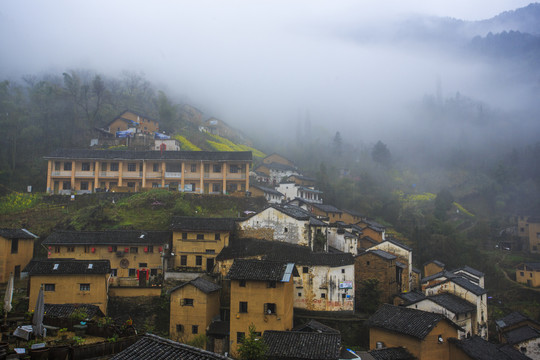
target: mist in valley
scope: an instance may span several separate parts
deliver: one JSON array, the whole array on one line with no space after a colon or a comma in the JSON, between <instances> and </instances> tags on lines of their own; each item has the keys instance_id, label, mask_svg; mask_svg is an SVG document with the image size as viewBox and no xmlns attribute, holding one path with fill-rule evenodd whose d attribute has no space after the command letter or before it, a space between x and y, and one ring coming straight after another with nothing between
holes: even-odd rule
<instances>
[{"instance_id":1,"label":"mist in valley","mask_svg":"<svg viewBox=\"0 0 540 360\"><path fill-rule=\"evenodd\" d=\"M529 5L528 1L500 1L466 2L386 1L375 4L347 1L336 4L325 2L196 2L99 2L75 3L68 1L37 2L27 1L6 1L0 7L1 79L28 88L44 80L66 88L66 73L79 76L90 85L97 74L104 80L104 87L118 99L130 85L139 92L139 98L154 97L147 105L135 102L131 105L159 117L159 91L173 105L188 104L202 110L204 118L216 117L240 130L265 152L280 152L302 161L313 175L319 174L322 162L336 170L358 168L372 160L371 151L379 140L392 152L392 166L401 171L411 168L417 174L404 182L435 192L446 186L460 187L448 174L456 169L489 171L514 150L526 160L537 142L539 73L534 44L540 31L529 10L526 16L513 10ZM532 47L507 49L503 31L532 35ZM91 118L99 127L110 121L104 111ZM332 148L337 131L342 139L343 147L338 154ZM494 46L494 36L502 45ZM58 131L68 130L60 125Z\"/></svg>"}]
</instances>

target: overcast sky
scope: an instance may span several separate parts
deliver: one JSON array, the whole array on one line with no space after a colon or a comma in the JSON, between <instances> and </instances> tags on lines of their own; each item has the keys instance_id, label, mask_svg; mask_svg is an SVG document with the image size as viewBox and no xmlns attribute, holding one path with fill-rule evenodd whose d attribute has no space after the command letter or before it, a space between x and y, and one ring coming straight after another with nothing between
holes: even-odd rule
<instances>
[{"instance_id":1,"label":"overcast sky","mask_svg":"<svg viewBox=\"0 0 540 360\"><path fill-rule=\"evenodd\" d=\"M359 44L351 39L351 34L358 28L382 29L386 24L410 14L427 14L469 20L488 19L502 12L529 5L529 1L513 0L473 0L296 1L45 1L4 0L0 4L0 73L3 78L50 71L60 74L66 70L87 68L116 77L122 70L141 72L152 82L206 110L208 116L216 116L232 123L255 123L259 120L284 126L308 111L316 121L335 122L342 127L355 123L376 122L391 116L392 107L387 104L388 98L396 106L433 91L438 78L447 92L481 93L480 88L491 75L490 69L474 63L461 63L442 54L402 49L397 50L385 44ZM383 107L372 105L386 103Z\"/></svg>"}]
</instances>

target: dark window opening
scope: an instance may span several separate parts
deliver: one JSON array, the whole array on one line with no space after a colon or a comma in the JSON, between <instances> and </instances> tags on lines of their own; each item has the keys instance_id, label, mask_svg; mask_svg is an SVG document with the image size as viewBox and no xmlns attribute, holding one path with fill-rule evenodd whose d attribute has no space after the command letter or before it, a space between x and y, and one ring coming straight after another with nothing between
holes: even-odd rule
<instances>
[{"instance_id":1,"label":"dark window opening","mask_svg":"<svg viewBox=\"0 0 540 360\"><path fill-rule=\"evenodd\" d=\"M246 302L239 302L239 312L242 313L247 313L248 311L248 303Z\"/></svg>"},{"instance_id":2,"label":"dark window opening","mask_svg":"<svg viewBox=\"0 0 540 360\"><path fill-rule=\"evenodd\" d=\"M90 291L90 284L80 284L80 291Z\"/></svg>"},{"instance_id":3,"label":"dark window opening","mask_svg":"<svg viewBox=\"0 0 540 360\"><path fill-rule=\"evenodd\" d=\"M274 303L265 303L264 306L264 313L270 315L275 315L277 311L276 310L276 304Z\"/></svg>"},{"instance_id":4,"label":"dark window opening","mask_svg":"<svg viewBox=\"0 0 540 360\"><path fill-rule=\"evenodd\" d=\"M243 332L237 332L237 343L239 343L240 344L244 342L245 337L245 333Z\"/></svg>"},{"instance_id":5,"label":"dark window opening","mask_svg":"<svg viewBox=\"0 0 540 360\"><path fill-rule=\"evenodd\" d=\"M17 239L12 239L11 242L11 253L14 254L18 253L19 244L19 240Z\"/></svg>"}]
</instances>

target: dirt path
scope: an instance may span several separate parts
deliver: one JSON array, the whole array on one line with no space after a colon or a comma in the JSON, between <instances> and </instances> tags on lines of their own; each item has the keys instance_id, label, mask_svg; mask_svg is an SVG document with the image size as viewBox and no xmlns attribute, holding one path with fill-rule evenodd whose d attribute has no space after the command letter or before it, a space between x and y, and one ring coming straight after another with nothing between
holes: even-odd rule
<instances>
[{"instance_id":1,"label":"dirt path","mask_svg":"<svg viewBox=\"0 0 540 360\"><path fill-rule=\"evenodd\" d=\"M499 261L495 264L497 269L501 271L506 279L511 282L516 286L520 287L524 289L531 290L536 292L540 292L540 288L538 288L530 287L524 284L518 282L510 278L510 277L504 269L500 266L500 262L505 260L506 256L506 254L505 253L500 261Z\"/></svg>"}]
</instances>

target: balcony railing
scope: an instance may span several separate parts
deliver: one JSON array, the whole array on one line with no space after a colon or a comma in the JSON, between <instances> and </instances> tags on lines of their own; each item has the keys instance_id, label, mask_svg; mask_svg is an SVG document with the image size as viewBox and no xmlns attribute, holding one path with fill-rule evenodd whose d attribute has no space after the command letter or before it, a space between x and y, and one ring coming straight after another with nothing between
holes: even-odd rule
<instances>
[{"instance_id":1,"label":"balcony railing","mask_svg":"<svg viewBox=\"0 0 540 360\"><path fill-rule=\"evenodd\" d=\"M75 173L76 177L93 177L95 176L95 172L93 171L76 171Z\"/></svg>"},{"instance_id":2,"label":"balcony railing","mask_svg":"<svg viewBox=\"0 0 540 360\"><path fill-rule=\"evenodd\" d=\"M100 171L99 173L99 177L106 178L111 177L111 178L120 176L118 171Z\"/></svg>"},{"instance_id":3,"label":"balcony railing","mask_svg":"<svg viewBox=\"0 0 540 360\"><path fill-rule=\"evenodd\" d=\"M165 178L174 178L178 179L181 178L182 173L180 172L165 172Z\"/></svg>"},{"instance_id":4,"label":"balcony railing","mask_svg":"<svg viewBox=\"0 0 540 360\"><path fill-rule=\"evenodd\" d=\"M126 171L128 172L123 172L123 178L142 178L142 172L138 172L134 171L135 172Z\"/></svg>"},{"instance_id":5,"label":"balcony railing","mask_svg":"<svg viewBox=\"0 0 540 360\"><path fill-rule=\"evenodd\" d=\"M200 178L200 173L195 173L188 172L184 173L184 179L189 180L199 180Z\"/></svg>"},{"instance_id":6,"label":"balcony railing","mask_svg":"<svg viewBox=\"0 0 540 360\"><path fill-rule=\"evenodd\" d=\"M244 173L228 173L227 176L227 180L245 180L246 178L246 174Z\"/></svg>"},{"instance_id":7,"label":"balcony railing","mask_svg":"<svg viewBox=\"0 0 540 360\"><path fill-rule=\"evenodd\" d=\"M66 177L70 177L72 172L70 171L52 171L52 176L59 176Z\"/></svg>"},{"instance_id":8,"label":"balcony railing","mask_svg":"<svg viewBox=\"0 0 540 360\"><path fill-rule=\"evenodd\" d=\"M150 173L146 173L146 178L148 179L152 179L161 178L161 173L159 172L148 172Z\"/></svg>"},{"instance_id":9,"label":"balcony railing","mask_svg":"<svg viewBox=\"0 0 540 360\"><path fill-rule=\"evenodd\" d=\"M223 174L221 173L204 173L204 179L223 179Z\"/></svg>"}]
</instances>

